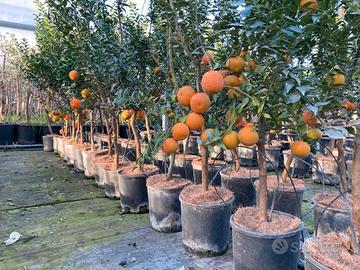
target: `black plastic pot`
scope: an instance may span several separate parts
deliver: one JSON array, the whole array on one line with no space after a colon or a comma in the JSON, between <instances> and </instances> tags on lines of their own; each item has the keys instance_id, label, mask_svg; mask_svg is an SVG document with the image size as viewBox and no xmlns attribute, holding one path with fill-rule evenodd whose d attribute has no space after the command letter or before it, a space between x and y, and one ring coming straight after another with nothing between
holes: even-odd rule
<instances>
[{"instance_id":1,"label":"black plastic pot","mask_svg":"<svg viewBox=\"0 0 360 270\"><path fill-rule=\"evenodd\" d=\"M233 246L234 270L297 270L298 258L300 250L300 236L303 226L291 232L284 234L268 234L255 232L239 227L234 221L233 215L231 219Z\"/></svg>"},{"instance_id":2,"label":"black plastic pot","mask_svg":"<svg viewBox=\"0 0 360 270\"><path fill-rule=\"evenodd\" d=\"M53 139L53 143L54 153L58 153L58 148L59 148L58 144L58 140L59 136L54 136Z\"/></svg>"},{"instance_id":3,"label":"black plastic pot","mask_svg":"<svg viewBox=\"0 0 360 270\"><path fill-rule=\"evenodd\" d=\"M151 226L155 231L168 233L181 231L181 210L179 198L179 195L183 188L192 183L188 180L184 180L184 185L180 187L172 188L160 189L147 184L149 213Z\"/></svg>"},{"instance_id":4,"label":"black plastic pot","mask_svg":"<svg viewBox=\"0 0 360 270\"><path fill-rule=\"evenodd\" d=\"M233 202L233 198L225 203L210 205L197 205L184 201L180 194L182 227L182 240L185 247L189 252L199 255L211 256L223 254L226 250L228 246L230 226L231 206Z\"/></svg>"},{"instance_id":5,"label":"black plastic pot","mask_svg":"<svg viewBox=\"0 0 360 270\"><path fill-rule=\"evenodd\" d=\"M333 232L344 232L348 231L348 230L351 225L351 218L349 212L343 209L337 209L332 207L328 207L321 204L314 198L315 203L314 210L314 224L316 232L317 236ZM317 231L316 229L317 225Z\"/></svg>"},{"instance_id":6,"label":"black plastic pot","mask_svg":"<svg viewBox=\"0 0 360 270\"><path fill-rule=\"evenodd\" d=\"M248 175L242 177L230 176L227 169L220 171L221 181L221 185L231 191L234 195L234 201L232 205L233 210L240 208L238 207L253 206L256 204L256 192L254 186L254 181L258 179L258 176L249 177Z\"/></svg>"},{"instance_id":7,"label":"black plastic pot","mask_svg":"<svg viewBox=\"0 0 360 270\"><path fill-rule=\"evenodd\" d=\"M220 172L225 166L226 168L226 163L223 161L218 161L220 160L215 161L209 160L208 167L208 173L209 181L213 181L210 183L215 186L220 186L221 184L221 179ZM202 180L202 176L201 157L200 160L193 160L192 164L193 170L193 180L194 184L201 184Z\"/></svg>"},{"instance_id":8,"label":"black plastic pot","mask_svg":"<svg viewBox=\"0 0 360 270\"><path fill-rule=\"evenodd\" d=\"M105 170L105 176L104 187L105 195L109 198L113 199L116 198L120 198L120 195L118 183L118 170L112 171Z\"/></svg>"},{"instance_id":9,"label":"black plastic pot","mask_svg":"<svg viewBox=\"0 0 360 270\"><path fill-rule=\"evenodd\" d=\"M104 182L106 178L106 172L102 167L102 163L100 162L92 162L94 172L95 182L96 185L101 188L104 188L105 182Z\"/></svg>"},{"instance_id":10,"label":"black plastic pot","mask_svg":"<svg viewBox=\"0 0 360 270\"><path fill-rule=\"evenodd\" d=\"M294 158L290 166L289 171L290 175L292 175L292 177L299 178L308 178L310 175L312 167L312 159L310 155L304 159ZM284 156L284 161L285 165L289 156L287 153L291 153L288 151L282 156Z\"/></svg>"},{"instance_id":11,"label":"black plastic pot","mask_svg":"<svg viewBox=\"0 0 360 270\"><path fill-rule=\"evenodd\" d=\"M18 125L17 128L17 142L20 144L26 145L31 144L35 144L38 135L38 131L36 127L37 126L25 125Z\"/></svg>"},{"instance_id":12,"label":"black plastic pot","mask_svg":"<svg viewBox=\"0 0 360 270\"><path fill-rule=\"evenodd\" d=\"M158 173L158 169L154 166L154 170L151 173L147 174L133 176L129 176L122 173L122 170L119 170L118 175L118 182L120 197L121 198L120 203L121 208L127 212L134 213L138 213L142 211L148 207L148 197L146 184L146 180L148 176Z\"/></svg>"},{"instance_id":13,"label":"black plastic pot","mask_svg":"<svg viewBox=\"0 0 360 270\"><path fill-rule=\"evenodd\" d=\"M303 194L306 189L297 189L296 191L293 189L283 189L280 183L278 190L268 188L268 207L270 208L273 200L273 196L276 196L275 200L274 209L275 210L282 212L301 218L301 207L303 199ZM255 181L255 184L257 196L258 201L258 181Z\"/></svg>"},{"instance_id":14,"label":"black plastic pot","mask_svg":"<svg viewBox=\"0 0 360 270\"><path fill-rule=\"evenodd\" d=\"M43 145L43 151L46 152L53 152L54 150L54 137L56 136L51 135L47 135L42 137Z\"/></svg>"},{"instance_id":15,"label":"black plastic pot","mask_svg":"<svg viewBox=\"0 0 360 270\"><path fill-rule=\"evenodd\" d=\"M238 148L238 152L241 165L244 166L257 166L258 162L257 157L257 153L256 148L254 145L253 147L239 146Z\"/></svg>"},{"instance_id":16,"label":"black plastic pot","mask_svg":"<svg viewBox=\"0 0 360 270\"><path fill-rule=\"evenodd\" d=\"M333 270L322 264L322 263L318 261L309 254L306 252L307 240L304 244L302 249L305 259L305 270ZM310 237L309 240L311 239Z\"/></svg>"},{"instance_id":17,"label":"black plastic pot","mask_svg":"<svg viewBox=\"0 0 360 270\"><path fill-rule=\"evenodd\" d=\"M0 145L5 145L12 144L16 142L16 125L8 124L0 124Z\"/></svg>"},{"instance_id":18,"label":"black plastic pot","mask_svg":"<svg viewBox=\"0 0 360 270\"><path fill-rule=\"evenodd\" d=\"M192 162L193 160L198 158L198 156L192 155L186 155L185 158L183 154L181 154L176 155L176 156L174 168L174 174L177 174L181 176L181 178L184 178L193 181L193 171Z\"/></svg>"},{"instance_id":19,"label":"black plastic pot","mask_svg":"<svg viewBox=\"0 0 360 270\"><path fill-rule=\"evenodd\" d=\"M82 150L84 149L77 147L73 147L73 151L74 167L79 171L83 172L85 170L82 155Z\"/></svg>"},{"instance_id":20,"label":"black plastic pot","mask_svg":"<svg viewBox=\"0 0 360 270\"><path fill-rule=\"evenodd\" d=\"M340 181L340 178L338 172L338 167L336 162L335 159L330 156L322 156L319 155L315 156L316 161L314 162L313 163L313 178L314 182L319 183L323 183L327 185L338 185ZM318 163L319 167L318 169L317 165Z\"/></svg>"},{"instance_id":21,"label":"black plastic pot","mask_svg":"<svg viewBox=\"0 0 360 270\"><path fill-rule=\"evenodd\" d=\"M64 159L67 163L68 166L73 166L74 164L74 145L70 143L66 142L64 144Z\"/></svg>"}]
</instances>

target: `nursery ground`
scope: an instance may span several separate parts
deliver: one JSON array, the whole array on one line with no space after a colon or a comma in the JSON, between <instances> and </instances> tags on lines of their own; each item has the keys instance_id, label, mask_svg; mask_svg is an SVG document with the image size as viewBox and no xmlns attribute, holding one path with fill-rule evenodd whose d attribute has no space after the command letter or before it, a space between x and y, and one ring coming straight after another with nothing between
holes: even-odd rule
<instances>
[{"instance_id":1,"label":"nursery ground","mask_svg":"<svg viewBox=\"0 0 360 270\"><path fill-rule=\"evenodd\" d=\"M169 234L157 233L150 229L148 214L135 214L120 215L119 201L109 199L105 197L103 191L94 185L94 180L84 178L83 174L75 172L68 167L56 154L39 151L6 151L0 153L0 236L2 241L6 240L11 232L16 231L22 235L19 241L9 246L0 245L0 270L25 269L107 269L162 270L195 269L228 270L232 269L231 247L224 256L209 258L202 258L188 254L182 247L181 238L181 233ZM304 199L304 213L312 210L312 196L315 191L321 189L320 185L312 184L310 180L307 184L308 191ZM312 231L312 213L305 216L306 227Z\"/></svg>"}]
</instances>

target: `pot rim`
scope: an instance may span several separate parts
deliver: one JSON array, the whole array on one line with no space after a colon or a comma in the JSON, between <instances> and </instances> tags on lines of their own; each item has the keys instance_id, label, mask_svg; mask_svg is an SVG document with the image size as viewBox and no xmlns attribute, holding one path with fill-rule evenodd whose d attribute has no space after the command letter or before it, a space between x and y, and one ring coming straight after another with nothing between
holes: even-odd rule
<instances>
[{"instance_id":1,"label":"pot rim","mask_svg":"<svg viewBox=\"0 0 360 270\"><path fill-rule=\"evenodd\" d=\"M310 240L310 239L314 239L316 237L311 237L306 239L303 245L302 251L304 255L306 261L307 259L309 262L322 270L331 270L331 269L324 265L323 265L319 262L313 257L308 253L307 254L306 247L307 245Z\"/></svg>"},{"instance_id":2,"label":"pot rim","mask_svg":"<svg viewBox=\"0 0 360 270\"><path fill-rule=\"evenodd\" d=\"M278 189L274 188L275 189L270 189L267 186L268 192L275 192L275 191L283 193L302 193L306 191L306 187L304 185L304 188L302 189L295 189L295 191L293 186L291 189L287 190L283 188L282 187L280 184ZM258 179L254 181L254 184L256 191L258 188L257 182L258 184L260 180ZM303 179L299 178L297 179L301 179L301 180ZM305 184L305 180L304 183Z\"/></svg>"},{"instance_id":3,"label":"pot rim","mask_svg":"<svg viewBox=\"0 0 360 270\"><path fill-rule=\"evenodd\" d=\"M225 168L221 170L220 171L220 175L222 179L223 177L223 176L227 178L230 178L242 180L255 180L259 179L259 175L257 176L251 176L241 177L243 178L239 177L236 177L230 176L225 173L228 170L230 170L234 167L228 167L226 168ZM250 168L251 170L251 167L244 167L246 168Z\"/></svg>"},{"instance_id":4,"label":"pot rim","mask_svg":"<svg viewBox=\"0 0 360 270\"><path fill-rule=\"evenodd\" d=\"M190 206L205 209L215 208L219 208L227 206L232 204L235 198L233 194L230 200L229 200L224 203L224 202L213 204L208 205L198 204L194 204L186 201L181 198L181 196L179 196L179 198L180 202L188 206Z\"/></svg>"},{"instance_id":5,"label":"pot rim","mask_svg":"<svg viewBox=\"0 0 360 270\"><path fill-rule=\"evenodd\" d=\"M300 232L304 229L304 225L302 221L300 227L292 231L286 233L280 234L273 234L257 232L242 228L237 225L234 221L234 215L235 214L231 215L230 221L231 227L237 231L242 233L248 236L255 238L275 239L280 238L288 238L293 236ZM294 216L283 212L277 211L273 211L273 213L277 213L291 217L296 217Z\"/></svg>"},{"instance_id":6,"label":"pot rim","mask_svg":"<svg viewBox=\"0 0 360 270\"><path fill-rule=\"evenodd\" d=\"M339 212L345 214L349 214L349 211L345 209L341 209L332 207L333 206L328 206L321 204L316 200L315 196L316 194L313 196L313 200L315 204L315 206L318 206L322 208L323 209L327 208L326 209L326 211L329 210L331 210L335 212Z\"/></svg>"}]
</instances>

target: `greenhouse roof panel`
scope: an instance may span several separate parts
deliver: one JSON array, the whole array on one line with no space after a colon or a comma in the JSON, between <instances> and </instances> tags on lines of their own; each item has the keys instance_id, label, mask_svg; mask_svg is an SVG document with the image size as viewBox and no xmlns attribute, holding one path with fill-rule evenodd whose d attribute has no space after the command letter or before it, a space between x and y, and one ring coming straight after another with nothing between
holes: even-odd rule
<instances>
[{"instance_id":1,"label":"greenhouse roof panel","mask_svg":"<svg viewBox=\"0 0 360 270\"><path fill-rule=\"evenodd\" d=\"M37 14L36 8L32 0L0 0L0 21L1 21L16 25L17 24L34 26L35 24L34 18L34 14Z\"/></svg>"}]
</instances>

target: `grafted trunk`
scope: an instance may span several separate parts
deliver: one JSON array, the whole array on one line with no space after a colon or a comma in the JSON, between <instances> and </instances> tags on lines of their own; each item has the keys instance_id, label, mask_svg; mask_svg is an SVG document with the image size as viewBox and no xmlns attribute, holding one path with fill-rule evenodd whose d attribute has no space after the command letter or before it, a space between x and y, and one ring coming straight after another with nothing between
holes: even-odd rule
<instances>
[{"instance_id":1,"label":"grafted trunk","mask_svg":"<svg viewBox=\"0 0 360 270\"><path fill-rule=\"evenodd\" d=\"M260 123L259 140L258 145L259 167L259 202L258 206L259 210L259 217L261 222L263 222L268 221L267 208L267 185L266 164L266 159L265 144L266 136L264 128Z\"/></svg>"},{"instance_id":2,"label":"grafted trunk","mask_svg":"<svg viewBox=\"0 0 360 270\"><path fill-rule=\"evenodd\" d=\"M352 183L351 187L352 193L352 221L355 228L356 234L356 240L357 244L355 248L358 254L359 250L360 240L359 233L360 235L360 126L356 126L356 132L354 140L355 144L353 153L352 170Z\"/></svg>"},{"instance_id":3,"label":"grafted trunk","mask_svg":"<svg viewBox=\"0 0 360 270\"><path fill-rule=\"evenodd\" d=\"M239 157L238 153L238 149L233 149L235 150L232 150L234 156L235 164L235 171L239 171L241 166Z\"/></svg>"},{"instance_id":4,"label":"grafted trunk","mask_svg":"<svg viewBox=\"0 0 360 270\"><path fill-rule=\"evenodd\" d=\"M209 183L208 176L208 147L202 144L201 147L201 156L202 178L202 191L204 192L208 191L208 181Z\"/></svg>"},{"instance_id":5,"label":"grafted trunk","mask_svg":"<svg viewBox=\"0 0 360 270\"><path fill-rule=\"evenodd\" d=\"M289 178L287 178L291 176L289 175L290 169L290 167L293 160L293 156L288 156L288 158L286 162L284 167L284 171L282 173L280 181L287 182Z\"/></svg>"},{"instance_id":6,"label":"grafted trunk","mask_svg":"<svg viewBox=\"0 0 360 270\"><path fill-rule=\"evenodd\" d=\"M167 180L171 180L173 177L173 169L174 167L176 154L174 152L172 155L171 153L170 159L169 170L167 174Z\"/></svg>"}]
</instances>

